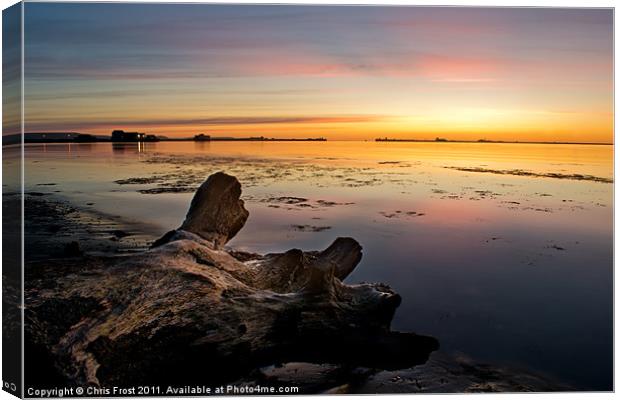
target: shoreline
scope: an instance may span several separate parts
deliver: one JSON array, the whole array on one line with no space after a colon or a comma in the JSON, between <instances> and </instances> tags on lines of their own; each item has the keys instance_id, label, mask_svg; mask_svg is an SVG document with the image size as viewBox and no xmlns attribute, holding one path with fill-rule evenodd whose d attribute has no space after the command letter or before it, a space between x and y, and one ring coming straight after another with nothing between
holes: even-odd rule
<instances>
[{"instance_id":1,"label":"shoreline","mask_svg":"<svg viewBox=\"0 0 620 400\"><path fill-rule=\"evenodd\" d=\"M378 138L373 141L380 143L392 143L396 142L413 143L458 143L481 144L523 144L546 145L589 145L612 146L615 144L613 143L585 142L557 142L535 141L504 141L482 140L449 140L415 139L384 139Z\"/></svg>"},{"instance_id":2,"label":"shoreline","mask_svg":"<svg viewBox=\"0 0 620 400\"><path fill-rule=\"evenodd\" d=\"M279 365L269 365L258 369L231 384L259 384L267 382L299 386L303 394L328 393L355 394L372 392L383 393L411 392L422 393L563 391L575 389L571 386L542 373L521 368L480 362L458 352L450 353L439 350L434 352L426 363L403 369L385 370L378 368L348 368L343 365L319 364L304 362L289 362ZM43 259L62 260L68 257L74 260L87 260L93 257L127 255L148 248L153 237L139 231L137 225L85 209L53 194L43 195L27 193L26 205L33 223L26 225L31 227L29 234L54 231L60 224L63 230L53 235L42 235L37 245L39 251L36 258L28 261L27 265L39 265ZM56 215L54 219L47 218L51 209ZM38 275L37 269L30 269L30 274Z\"/></svg>"}]
</instances>

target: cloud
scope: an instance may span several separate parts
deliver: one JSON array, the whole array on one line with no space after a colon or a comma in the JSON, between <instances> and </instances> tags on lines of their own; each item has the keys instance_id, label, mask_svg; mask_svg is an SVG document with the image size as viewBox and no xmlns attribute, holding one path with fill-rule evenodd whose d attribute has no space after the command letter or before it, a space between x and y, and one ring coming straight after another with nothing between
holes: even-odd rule
<instances>
[{"instance_id":1,"label":"cloud","mask_svg":"<svg viewBox=\"0 0 620 400\"><path fill-rule=\"evenodd\" d=\"M39 121L27 120L27 131L59 131L101 129L144 129L156 127L180 127L185 126L189 127L206 126L239 126L293 124L340 124L373 122L387 120L388 116L376 115L327 115L323 116L267 116L263 117L249 116L228 116L201 118L173 118L118 120L97 120L77 121Z\"/></svg>"},{"instance_id":2,"label":"cloud","mask_svg":"<svg viewBox=\"0 0 620 400\"><path fill-rule=\"evenodd\" d=\"M487 81L500 71L507 63L499 59L476 57L465 57L449 56L426 54L418 59L416 66L419 74L423 76L436 80L470 81L483 80Z\"/></svg>"}]
</instances>

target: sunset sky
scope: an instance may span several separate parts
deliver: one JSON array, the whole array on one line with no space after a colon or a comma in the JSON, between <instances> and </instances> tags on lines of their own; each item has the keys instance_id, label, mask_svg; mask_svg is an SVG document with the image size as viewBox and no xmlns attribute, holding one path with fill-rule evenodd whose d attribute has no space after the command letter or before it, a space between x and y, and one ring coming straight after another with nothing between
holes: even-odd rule
<instances>
[{"instance_id":1,"label":"sunset sky","mask_svg":"<svg viewBox=\"0 0 620 400\"><path fill-rule=\"evenodd\" d=\"M112 129L136 130L170 136L187 136L202 132L217 136L324 137L331 139L373 139L377 137L511 140L613 142L612 10L597 9L525 9L315 6L281 6L25 3L25 131L75 131L107 135Z\"/></svg>"}]
</instances>

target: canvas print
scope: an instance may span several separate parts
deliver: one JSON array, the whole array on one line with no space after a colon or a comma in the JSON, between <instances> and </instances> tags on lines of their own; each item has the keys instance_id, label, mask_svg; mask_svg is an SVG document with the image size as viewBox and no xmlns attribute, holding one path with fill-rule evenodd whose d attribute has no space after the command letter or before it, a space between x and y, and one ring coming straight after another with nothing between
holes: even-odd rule
<instances>
[{"instance_id":1,"label":"canvas print","mask_svg":"<svg viewBox=\"0 0 620 400\"><path fill-rule=\"evenodd\" d=\"M253 394L334 394L613 391L613 9L600 8L517 8L308 5L23 2L3 11L3 387L12 394L29 397L187 396Z\"/></svg>"}]
</instances>

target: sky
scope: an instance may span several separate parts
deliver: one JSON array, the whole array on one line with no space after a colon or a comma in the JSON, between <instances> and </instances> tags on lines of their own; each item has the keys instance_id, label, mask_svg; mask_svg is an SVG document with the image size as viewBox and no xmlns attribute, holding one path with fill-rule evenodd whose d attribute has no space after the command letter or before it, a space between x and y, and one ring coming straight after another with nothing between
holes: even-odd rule
<instances>
[{"instance_id":1,"label":"sky","mask_svg":"<svg viewBox=\"0 0 620 400\"><path fill-rule=\"evenodd\" d=\"M112 129L133 130L179 138L203 132L215 136L324 137L333 140L389 138L544 141L613 142L613 14L611 9L478 8L427 7L218 5L194 4L117 4L25 3L25 131L74 131L108 135Z\"/></svg>"}]
</instances>

